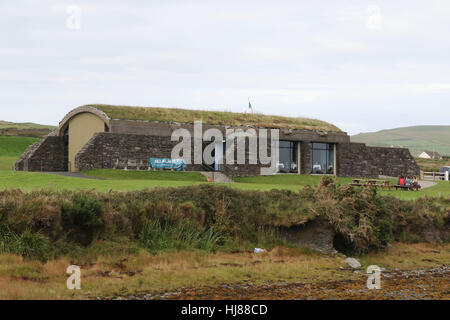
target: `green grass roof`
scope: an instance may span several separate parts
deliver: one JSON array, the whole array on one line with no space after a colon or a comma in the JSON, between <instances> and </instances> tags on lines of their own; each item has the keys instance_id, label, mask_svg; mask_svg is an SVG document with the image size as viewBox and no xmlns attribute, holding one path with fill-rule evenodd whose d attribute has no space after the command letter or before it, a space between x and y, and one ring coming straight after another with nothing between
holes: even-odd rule
<instances>
[{"instance_id":1,"label":"green grass roof","mask_svg":"<svg viewBox=\"0 0 450 320\"><path fill-rule=\"evenodd\" d=\"M249 125L257 127L274 128L286 128L306 130L341 132L339 128L329 123L315 119L258 114L227 112L183 109L173 108L116 106L97 104L87 106L94 107L102 111L112 119L137 120L189 123L193 123L196 120L202 120L203 124L236 126L239 125Z\"/></svg>"}]
</instances>

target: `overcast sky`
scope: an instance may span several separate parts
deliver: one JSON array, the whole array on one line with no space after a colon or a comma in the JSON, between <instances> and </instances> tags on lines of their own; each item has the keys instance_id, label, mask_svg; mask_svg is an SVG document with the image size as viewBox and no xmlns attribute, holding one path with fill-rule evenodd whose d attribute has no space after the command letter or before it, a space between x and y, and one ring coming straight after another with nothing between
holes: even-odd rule
<instances>
[{"instance_id":1,"label":"overcast sky","mask_svg":"<svg viewBox=\"0 0 450 320\"><path fill-rule=\"evenodd\" d=\"M27 121L56 125L68 111L82 104L100 103L145 106L177 107L242 112L247 110L249 96L255 112L316 118L333 123L351 134L404 126L432 124L450 125L450 1L391 1L344 1L261 1L230 0L176 1L63 1L0 1L0 120L23 122Z\"/></svg>"}]
</instances>

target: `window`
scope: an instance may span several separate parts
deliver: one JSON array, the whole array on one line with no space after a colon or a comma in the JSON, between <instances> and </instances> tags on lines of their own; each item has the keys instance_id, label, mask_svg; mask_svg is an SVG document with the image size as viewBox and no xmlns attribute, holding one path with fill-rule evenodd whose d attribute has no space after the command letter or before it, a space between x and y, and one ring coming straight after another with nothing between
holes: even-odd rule
<instances>
[{"instance_id":1,"label":"window","mask_svg":"<svg viewBox=\"0 0 450 320\"><path fill-rule=\"evenodd\" d=\"M277 171L281 173L298 173L298 155L297 142L287 141L279 141L279 161L277 165Z\"/></svg>"},{"instance_id":2,"label":"window","mask_svg":"<svg viewBox=\"0 0 450 320\"><path fill-rule=\"evenodd\" d=\"M311 172L314 174L334 174L334 166L335 168L334 159L334 144L322 143L311 143Z\"/></svg>"}]
</instances>

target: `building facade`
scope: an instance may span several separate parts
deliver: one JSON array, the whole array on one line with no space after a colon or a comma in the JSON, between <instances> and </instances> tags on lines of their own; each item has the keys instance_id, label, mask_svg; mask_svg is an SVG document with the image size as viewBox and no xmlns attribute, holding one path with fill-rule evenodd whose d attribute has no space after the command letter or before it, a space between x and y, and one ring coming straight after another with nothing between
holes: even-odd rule
<instances>
[{"instance_id":1,"label":"building facade","mask_svg":"<svg viewBox=\"0 0 450 320\"><path fill-rule=\"evenodd\" d=\"M175 115L173 121L147 120L141 115L149 112L152 108L113 107L83 106L70 111L60 123L58 129L30 147L15 164L15 170L32 171L68 171L75 172L97 168L113 168L120 169L132 166L138 169L147 169L149 158L170 158L172 150L179 142L171 139L173 132L181 128L186 130L195 140L194 122L179 122ZM419 175L420 170L407 148L393 148L370 147L360 143L351 143L348 135L338 129L325 130L321 127L313 128L304 128L284 123L282 118L259 126L244 121L240 123L216 124L213 116L209 116L208 121L203 123L201 136L208 129L220 130L225 138L228 129L248 130L279 129L279 159L275 170L280 174L323 174L358 177L367 177L411 175ZM262 164L250 162L250 155L256 151L250 148L248 141L239 153L237 148L233 151L232 158L237 159L244 151L246 162L239 164L235 161L227 161L231 154L225 155L226 141L224 147L216 150L224 153L219 157L216 152L215 159L223 160L212 164L200 163L194 164L194 159L187 165L186 170L195 171L219 171L229 176L250 176L261 175ZM269 142L267 154L271 153ZM190 110L182 110L186 115ZM190 154L194 157L194 149Z\"/></svg>"}]
</instances>

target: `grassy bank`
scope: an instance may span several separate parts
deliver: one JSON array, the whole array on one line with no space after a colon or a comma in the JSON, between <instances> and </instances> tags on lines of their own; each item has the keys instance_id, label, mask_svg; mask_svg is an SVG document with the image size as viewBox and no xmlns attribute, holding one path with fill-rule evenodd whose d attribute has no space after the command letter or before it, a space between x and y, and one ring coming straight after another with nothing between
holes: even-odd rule
<instances>
[{"instance_id":1,"label":"grassy bank","mask_svg":"<svg viewBox=\"0 0 450 320\"><path fill-rule=\"evenodd\" d=\"M406 201L379 195L375 190L336 185L333 179L323 178L317 188L306 187L299 191L277 190L266 192L233 189L209 184L176 188L162 188L124 193L111 191L106 193L67 190L59 191L44 190L25 193L19 190L0 191L0 252L20 254L31 259L46 260L69 254L75 259L82 259L95 253L105 253L124 250L134 252L138 247L154 252L177 250L198 250L207 252L245 250L260 246L269 247L285 244L278 232L279 227L298 226L316 219L328 222L340 237L346 251L359 253L383 248L392 241L419 241L426 239L432 241L448 240L449 210L450 198L430 199L421 199L414 201ZM98 242L106 242L108 246L94 247Z\"/></svg>"}]
</instances>

